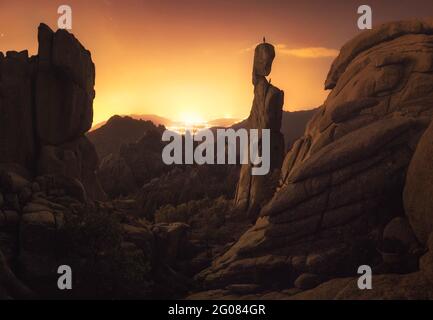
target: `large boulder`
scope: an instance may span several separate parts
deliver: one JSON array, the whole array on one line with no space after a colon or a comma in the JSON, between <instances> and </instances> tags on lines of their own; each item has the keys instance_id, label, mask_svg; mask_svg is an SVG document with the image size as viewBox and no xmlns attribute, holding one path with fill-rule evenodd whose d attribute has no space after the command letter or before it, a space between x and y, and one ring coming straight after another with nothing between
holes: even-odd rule
<instances>
[{"instance_id":1,"label":"large boulder","mask_svg":"<svg viewBox=\"0 0 433 320\"><path fill-rule=\"evenodd\" d=\"M157 248L156 249L157 253L156 261L164 262L168 264L172 264L183 257L187 256L189 243L188 242L188 231L190 227L183 223L175 223L167 224L162 223L158 224L155 224L152 230L155 235Z\"/></svg>"},{"instance_id":2,"label":"large boulder","mask_svg":"<svg viewBox=\"0 0 433 320\"><path fill-rule=\"evenodd\" d=\"M324 104L309 123L303 137L295 143L283 162L279 188L270 201L262 210L256 224L243 235L235 245L198 276L209 287L230 282L233 274L228 275L233 266L244 261L256 260L265 253L286 258L286 277L291 280L304 273L314 273L323 278L355 274L360 264L374 264L378 257L377 249L382 239L383 229L393 218L404 214L402 196L406 172L418 141L430 122L433 112L433 47L433 23L414 21L401 23L390 23L356 37L349 46L344 46L328 77L328 87L333 88ZM248 272L242 270L245 283L250 283L254 277L254 271ZM393 30L401 30L391 36L387 34ZM282 280L275 277L268 284Z\"/></svg>"},{"instance_id":3,"label":"large boulder","mask_svg":"<svg viewBox=\"0 0 433 320\"><path fill-rule=\"evenodd\" d=\"M20 281L15 275L12 271L7 263L2 251L0 251L0 300L11 299L27 299L34 298L34 295L31 290Z\"/></svg>"},{"instance_id":4,"label":"large boulder","mask_svg":"<svg viewBox=\"0 0 433 320\"><path fill-rule=\"evenodd\" d=\"M340 77L355 57L373 47L405 35L430 34L433 26L433 20L429 19L430 20L420 20L402 21L384 24L369 30L365 31L344 45L340 52L339 56L335 60L332 65L325 82L325 89L334 89Z\"/></svg>"},{"instance_id":5,"label":"large boulder","mask_svg":"<svg viewBox=\"0 0 433 320\"><path fill-rule=\"evenodd\" d=\"M410 164L407 174L404 192L404 199L405 211L412 227L415 232L417 237L422 243L426 243L429 235L433 230L433 160L433 124L431 124L420 140Z\"/></svg>"},{"instance_id":6,"label":"large boulder","mask_svg":"<svg viewBox=\"0 0 433 320\"><path fill-rule=\"evenodd\" d=\"M329 300L333 299L346 300L367 300L365 299L374 300L382 299L391 300L433 300L433 232L427 243L429 250L420 260L420 270L409 274L393 274L373 275L372 280L372 290L360 290L358 286L358 277L350 278L338 278L324 283L316 288L289 297L289 299L300 300Z\"/></svg>"},{"instance_id":7,"label":"large boulder","mask_svg":"<svg viewBox=\"0 0 433 320\"><path fill-rule=\"evenodd\" d=\"M57 239L56 235L57 225L56 217L54 213L50 211L42 211L38 212L33 212L25 213L22 217L20 225L19 239L20 249L18 262L23 278L32 283L35 281L43 281L53 276L56 272L56 268L60 265L55 259L56 251Z\"/></svg>"},{"instance_id":8,"label":"large boulder","mask_svg":"<svg viewBox=\"0 0 433 320\"><path fill-rule=\"evenodd\" d=\"M18 174L14 172L8 171L1 171L0 174L0 188L3 192L14 193L18 193L24 188L29 186L30 182L25 178Z\"/></svg>"},{"instance_id":9,"label":"large boulder","mask_svg":"<svg viewBox=\"0 0 433 320\"><path fill-rule=\"evenodd\" d=\"M95 93L93 88L95 80L95 67L92 61L90 52L85 49L73 35L64 30L59 30L54 33L48 26L40 24L38 37L39 43L39 62L36 83L35 101L36 105L36 120L38 137L43 144L62 144L85 133L90 129L93 118L93 110L92 106Z\"/></svg>"},{"instance_id":10,"label":"large boulder","mask_svg":"<svg viewBox=\"0 0 433 320\"><path fill-rule=\"evenodd\" d=\"M264 43L258 45L255 49L253 68L253 81L256 76L260 76L264 77L269 75L271 71L273 61L275 57L275 50L274 46L268 43L264 42Z\"/></svg>"},{"instance_id":11,"label":"large boulder","mask_svg":"<svg viewBox=\"0 0 433 320\"><path fill-rule=\"evenodd\" d=\"M41 147L38 164L38 175L56 175L68 177L72 179L78 179L84 186L87 193L91 199L95 199L102 200L106 198L105 193L102 189L96 176L96 172L98 168L99 161L98 156L92 143L84 135L75 140L58 146L45 145Z\"/></svg>"},{"instance_id":12,"label":"large boulder","mask_svg":"<svg viewBox=\"0 0 433 320\"><path fill-rule=\"evenodd\" d=\"M384 241L388 241L397 242L403 246L406 251L412 251L418 249L419 245L415 235L407 219L403 217L396 217L388 223L388 224L385 228L383 233L383 237Z\"/></svg>"}]
</instances>

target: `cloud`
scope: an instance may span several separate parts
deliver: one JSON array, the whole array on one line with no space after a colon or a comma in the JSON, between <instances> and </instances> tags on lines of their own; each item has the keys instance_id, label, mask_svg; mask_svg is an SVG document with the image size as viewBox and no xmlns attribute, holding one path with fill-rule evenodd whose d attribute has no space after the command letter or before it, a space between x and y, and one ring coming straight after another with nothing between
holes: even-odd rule
<instances>
[{"instance_id":1,"label":"cloud","mask_svg":"<svg viewBox=\"0 0 433 320\"><path fill-rule=\"evenodd\" d=\"M289 48L284 44L277 44L276 47L277 55L290 56L300 58L312 59L317 58L334 58L338 56L339 52L338 50L329 48L321 47L313 47L293 48ZM247 53L253 51L256 45L243 49L239 52L243 53Z\"/></svg>"},{"instance_id":2,"label":"cloud","mask_svg":"<svg viewBox=\"0 0 433 320\"><path fill-rule=\"evenodd\" d=\"M254 51L255 47L259 44L255 45L253 45L253 46L241 49L240 49L238 53L241 54L249 53L250 52Z\"/></svg>"},{"instance_id":3,"label":"cloud","mask_svg":"<svg viewBox=\"0 0 433 320\"><path fill-rule=\"evenodd\" d=\"M283 44L280 44L276 46L277 53L281 55L291 56L301 58L334 58L338 56L339 50L322 47L315 47L293 48L287 48L287 46Z\"/></svg>"}]
</instances>

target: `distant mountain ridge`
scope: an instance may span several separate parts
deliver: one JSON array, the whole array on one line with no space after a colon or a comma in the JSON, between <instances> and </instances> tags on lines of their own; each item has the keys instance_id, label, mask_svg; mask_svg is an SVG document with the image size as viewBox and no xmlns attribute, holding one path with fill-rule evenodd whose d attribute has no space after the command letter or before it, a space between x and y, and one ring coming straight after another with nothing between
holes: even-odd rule
<instances>
[{"instance_id":1,"label":"distant mountain ridge","mask_svg":"<svg viewBox=\"0 0 433 320\"><path fill-rule=\"evenodd\" d=\"M121 145L138 141L149 129L153 129L159 126L170 127L177 123L166 118L155 115L131 115L125 116L115 115L105 122L95 125L87 135L89 139L95 146L100 159L111 153L115 153L119 151ZM283 110L282 125L281 130L285 138L286 150L290 148L294 141L303 135L306 125L317 109L312 110L288 112ZM208 124L214 128L218 128L231 127L235 129L241 128L246 126L246 119L237 123L235 118L223 118L210 121Z\"/></svg>"},{"instance_id":2,"label":"distant mountain ridge","mask_svg":"<svg viewBox=\"0 0 433 320\"><path fill-rule=\"evenodd\" d=\"M122 116L116 115L112 117L104 124L100 127L92 131L87 133L87 137L94 145L100 159L102 159L106 156L112 153L114 154L119 152L122 145L138 141L141 138L148 132L157 130L162 132L166 128L162 125L155 125L151 120L138 120L128 116Z\"/></svg>"},{"instance_id":3,"label":"distant mountain ridge","mask_svg":"<svg viewBox=\"0 0 433 320\"><path fill-rule=\"evenodd\" d=\"M152 114L146 114L142 115L136 114L132 114L128 115L116 115L114 116L124 117L128 117L132 119L139 120L149 121L153 122L155 125L162 125L166 127L172 126L174 123L173 121L167 118ZM93 131L98 129L106 124L112 118L111 116L108 120L100 122L92 126L92 127L90 131Z\"/></svg>"},{"instance_id":4,"label":"distant mountain ridge","mask_svg":"<svg viewBox=\"0 0 433 320\"><path fill-rule=\"evenodd\" d=\"M176 121L160 116L152 114L130 114L126 115L118 115L124 117L129 117L136 120L152 121L156 125L162 125L166 127L170 127L175 126L181 124L181 121ZM210 127L218 126L219 127L229 127L235 123L239 122L242 119L232 118L217 118L219 119L214 119L207 122ZM96 124L92 127L90 131L93 131L105 125L108 120L107 121L103 121Z\"/></svg>"}]
</instances>

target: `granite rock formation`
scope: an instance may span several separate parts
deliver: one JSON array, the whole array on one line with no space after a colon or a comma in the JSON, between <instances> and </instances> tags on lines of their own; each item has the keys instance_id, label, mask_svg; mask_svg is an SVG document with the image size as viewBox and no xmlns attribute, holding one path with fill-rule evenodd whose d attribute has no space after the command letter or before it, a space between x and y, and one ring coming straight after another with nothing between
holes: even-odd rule
<instances>
[{"instance_id":1,"label":"granite rock formation","mask_svg":"<svg viewBox=\"0 0 433 320\"><path fill-rule=\"evenodd\" d=\"M416 21L389 23L361 34L344 46L334 63L326 81L326 88L332 89L326 101L310 122L303 137L295 143L283 162L279 188L261 212L256 224L250 229L221 257L213 262L213 266L197 276L207 288L219 287L230 284L246 284L255 283L264 287L277 285L291 287L299 276L305 273L317 275L322 281L340 276L356 274L357 267L362 264L376 265L382 262L377 250L381 245L383 229L395 217L404 217L402 194L407 170L418 142L431 120L433 112L433 21ZM420 240L425 240L425 231Z\"/></svg>"},{"instance_id":2,"label":"granite rock formation","mask_svg":"<svg viewBox=\"0 0 433 320\"><path fill-rule=\"evenodd\" d=\"M254 87L254 98L251 112L246 124L246 129L270 129L271 133L271 161L270 172L264 176L254 176L250 173L252 164L246 164L241 167L240 177L235 196L235 205L238 209L247 211L252 220L255 220L261 208L269 199L272 196L284 155L284 138L281 132L282 109L284 102L284 92L271 84L266 78L270 73L273 61L275 57L275 49L271 44L263 43L256 47L254 57L252 80Z\"/></svg>"},{"instance_id":3,"label":"granite rock formation","mask_svg":"<svg viewBox=\"0 0 433 320\"><path fill-rule=\"evenodd\" d=\"M287 299L300 300L316 299L325 300L376 300L380 299L391 300L429 300L433 299L433 279L432 275L433 265L433 233L427 242L428 252L421 257L420 262L420 270L409 274L388 274L374 275L372 281L374 284L374 290L359 290L357 283L358 278L340 278L331 280L326 282L314 289L295 294L289 297L286 296Z\"/></svg>"},{"instance_id":4,"label":"granite rock formation","mask_svg":"<svg viewBox=\"0 0 433 320\"><path fill-rule=\"evenodd\" d=\"M406 214L416 235L420 242L426 243L430 233L433 232L433 201L432 197L433 187L433 125L431 124L420 140L410 164L408 171L404 193L404 202Z\"/></svg>"},{"instance_id":5,"label":"granite rock formation","mask_svg":"<svg viewBox=\"0 0 433 320\"><path fill-rule=\"evenodd\" d=\"M38 32L39 49L37 56L28 57L28 51L0 53L0 264L0 297L5 298L28 298L34 296L27 284L41 296L48 280L54 278L57 268L61 263L58 249L62 247L59 243L62 234L61 230L66 216L73 216L77 208L94 207L94 200L106 198L96 176L99 160L93 145L84 135L92 125L95 76L95 68L90 54L73 35L64 30L53 31L44 24L40 24Z\"/></svg>"},{"instance_id":6,"label":"granite rock formation","mask_svg":"<svg viewBox=\"0 0 433 320\"><path fill-rule=\"evenodd\" d=\"M0 143L0 164L3 169L15 171L29 178L48 174L63 175L73 179L78 179L85 187L86 192L91 198L98 199L104 198L104 193L100 187L95 174L99 161L93 146L84 135L92 125L95 76L95 67L92 61L90 52L85 49L73 35L64 30L53 31L44 24L40 24L38 34L39 48L37 56L28 57L27 51L19 52L7 52L6 57L0 52L0 107L2 111Z\"/></svg>"}]
</instances>

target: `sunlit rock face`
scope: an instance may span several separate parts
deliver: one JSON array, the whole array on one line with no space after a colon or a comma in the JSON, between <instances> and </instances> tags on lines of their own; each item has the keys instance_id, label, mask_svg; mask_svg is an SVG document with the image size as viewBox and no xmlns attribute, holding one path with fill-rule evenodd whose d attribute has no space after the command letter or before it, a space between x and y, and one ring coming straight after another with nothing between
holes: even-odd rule
<instances>
[{"instance_id":1,"label":"sunlit rock face","mask_svg":"<svg viewBox=\"0 0 433 320\"><path fill-rule=\"evenodd\" d=\"M273 197L262 210L256 224L241 237L237 243L198 277L209 287L218 286L231 283L290 284L301 274L310 273L318 275L323 279L340 275L355 274L358 266L362 264L373 264L377 256L377 249L385 225L394 217L404 215L402 195L407 169L420 137L430 122L433 112L433 21L411 21L386 24L373 30L364 32L344 46L339 56L335 61L326 81L326 87L332 90L327 99L308 125L303 137L296 141L284 160L281 171L280 185Z\"/></svg>"},{"instance_id":2,"label":"sunlit rock face","mask_svg":"<svg viewBox=\"0 0 433 320\"><path fill-rule=\"evenodd\" d=\"M254 97L253 104L249 118L247 120L247 129L270 129L271 137L271 161L270 172L264 176L254 176L251 174L252 164L243 165L241 169L239 182L237 188L235 199L236 208L247 211L252 220L256 219L261 208L270 198L276 187L279 172L284 154L284 137L280 131L282 116L282 110L284 102L284 92L271 84L266 78L270 73L273 61L275 57L275 49L271 44L263 43L256 47L255 51L252 80L254 87Z\"/></svg>"}]
</instances>

